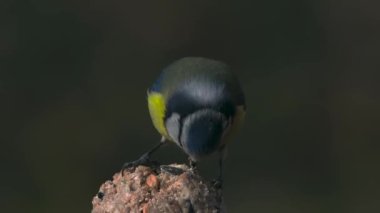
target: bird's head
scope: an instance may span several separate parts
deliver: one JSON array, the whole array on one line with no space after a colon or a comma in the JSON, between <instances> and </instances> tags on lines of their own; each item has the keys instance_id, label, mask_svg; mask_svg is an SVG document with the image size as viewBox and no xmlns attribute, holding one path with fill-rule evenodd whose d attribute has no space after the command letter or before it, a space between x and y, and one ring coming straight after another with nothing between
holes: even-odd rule
<instances>
[{"instance_id":1,"label":"bird's head","mask_svg":"<svg viewBox=\"0 0 380 213\"><path fill-rule=\"evenodd\" d=\"M169 135L193 160L197 160L218 150L223 144L223 135L227 132L233 116L235 112L235 107L230 97L223 84L211 83L205 83L198 79L197 81L189 82L170 97L167 106L167 110L165 126Z\"/></svg>"}]
</instances>

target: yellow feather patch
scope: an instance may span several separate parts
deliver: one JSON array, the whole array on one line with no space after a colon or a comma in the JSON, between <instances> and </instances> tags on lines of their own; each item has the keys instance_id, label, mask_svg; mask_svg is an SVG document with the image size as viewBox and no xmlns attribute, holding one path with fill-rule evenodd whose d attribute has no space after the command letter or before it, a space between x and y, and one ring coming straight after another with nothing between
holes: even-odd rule
<instances>
[{"instance_id":1,"label":"yellow feather patch","mask_svg":"<svg viewBox=\"0 0 380 213\"><path fill-rule=\"evenodd\" d=\"M160 134L167 138L168 138L168 134L164 123L164 119L166 108L165 104L165 100L162 94L155 92L150 92L152 93L148 93L148 106L151 118L154 126Z\"/></svg>"}]
</instances>

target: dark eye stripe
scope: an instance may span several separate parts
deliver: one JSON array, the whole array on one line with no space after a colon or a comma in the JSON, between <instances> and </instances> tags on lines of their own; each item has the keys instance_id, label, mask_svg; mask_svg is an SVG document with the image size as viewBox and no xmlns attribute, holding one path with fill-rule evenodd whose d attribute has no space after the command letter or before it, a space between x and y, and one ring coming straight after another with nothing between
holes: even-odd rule
<instances>
[{"instance_id":1,"label":"dark eye stripe","mask_svg":"<svg viewBox=\"0 0 380 213\"><path fill-rule=\"evenodd\" d=\"M231 100L226 97L221 97L218 101L211 103L201 103L196 99L193 98L186 93L186 91L182 91L176 93L170 97L167 103L167 108L166 112L165 119L169 117L174 113L177 113L183 118L194 112L202 109L209 108L222 113L227 117L232 117L235 113L235 106Z\"/></svg>"},{"instance_id":2,"label":"dark eye stripe","mask_svg":"<svg viewBox=\"0 0 380 213\"><path fill-rule=\"evenodd\" d=\"M183 144L181 139L182 137L183 129L183 125L184 117L180 117L179 124L180 125L179 128L178 140L180 147L183 147Z\"/></svg>"}]
</instances>

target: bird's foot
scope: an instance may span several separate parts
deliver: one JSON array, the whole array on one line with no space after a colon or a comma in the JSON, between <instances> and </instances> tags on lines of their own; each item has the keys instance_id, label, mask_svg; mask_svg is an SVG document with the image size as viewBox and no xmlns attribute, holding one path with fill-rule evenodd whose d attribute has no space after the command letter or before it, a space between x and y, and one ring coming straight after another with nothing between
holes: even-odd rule
<instances>
[{"instance_id":1,"label":"bird's foot","mask_svg":"<svg viewBox=\"0 0 380 213\"><path fill-rule=\"evenodd\" d=\"M197 163L190 158L189 157L189 161L190 171L195 174L198 173L197 164Z\"/></svg>"},{"instance_id":2,"label":"bird's foot","mask_svg":"<svg viewBox=\"0 0 380 213\"><path fill-rule=\"evenodd\" d=\"M143 155L138 159L134 161L124 163L124 164L121 169L122 173L126 170L131 169L135 169L137 166L142 165L148 165L152 163L152 160L151 162L150 157L148 153L147 153Z\"/></svg>"},{"instance_id":3,"label":"bird's foot","mask_svg":"<svg viewBox=\"0 0 380 213\"><path fill-rule=\"evenodd\" d=\"M214 187L214 188L218 189L222 189L223 187L223 180L222 180L218 178L219 179L215 179L211 181L211 182Z\"/></svg>"},{"instance_id":4,"label":"bird's foot","mask_svg":"<svg viewBox=\"0 0 380 213\"><path fill-rule=\"evenodd\" d=\"M160 171L163 172L165 172L173 175L177 175L177 176L183 173L184 171L183 169L174 167L172 166L165 165L161 165L160 167Z\"/></svg>"}]
</instances>

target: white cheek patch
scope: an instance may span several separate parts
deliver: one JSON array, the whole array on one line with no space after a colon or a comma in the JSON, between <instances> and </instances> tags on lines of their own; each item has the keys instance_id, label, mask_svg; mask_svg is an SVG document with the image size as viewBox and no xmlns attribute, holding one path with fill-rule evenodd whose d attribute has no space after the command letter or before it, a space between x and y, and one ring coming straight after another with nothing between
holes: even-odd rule
<instances>
[{"instance_id":1,"label":"white cheek patch","mask_svg":"<svg viewBox=\"0 0 380 213\"><path fill-rule=\"evenodd\" d=\"M181 144L179 143L180 119L181 118L180 115L177 113L172 113L171 115L166 121L165 125L169 135L172 139L173 140L178 144Z\"/></svg>"}]
</instances>

